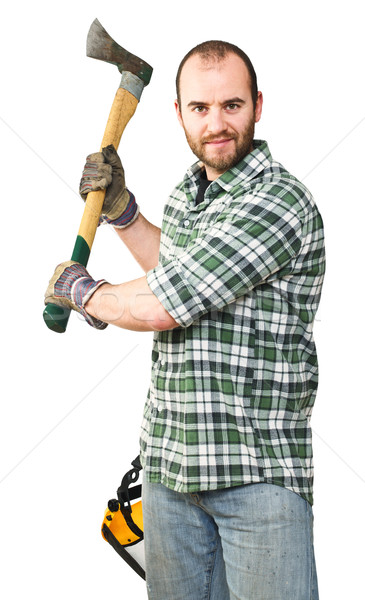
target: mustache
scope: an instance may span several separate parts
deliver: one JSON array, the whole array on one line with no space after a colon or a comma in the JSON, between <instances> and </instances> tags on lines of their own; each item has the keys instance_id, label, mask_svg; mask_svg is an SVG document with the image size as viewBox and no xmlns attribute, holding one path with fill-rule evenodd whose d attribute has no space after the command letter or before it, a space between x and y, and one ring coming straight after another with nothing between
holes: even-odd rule
<instances>
[{"instance_id":1,"label":"mustache","mask_svg":"<svg viewBox=\"0 0 365 600\"><path fill-rule=\"evenodd\" d=\"M218 140L233 139L235 140L237 136L233 134L228 134L224 133L226 134L221 134L208 136L202 139L202 143L208 143L213 142Z\"/></svg>"}]
</instances>

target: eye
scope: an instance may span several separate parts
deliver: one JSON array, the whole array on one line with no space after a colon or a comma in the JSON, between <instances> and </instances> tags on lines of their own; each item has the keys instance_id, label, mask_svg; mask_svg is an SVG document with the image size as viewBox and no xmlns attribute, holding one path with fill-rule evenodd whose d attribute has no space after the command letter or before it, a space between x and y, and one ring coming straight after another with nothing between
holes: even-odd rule
<instances>
[{"instance_id":1,"label":"eye","mask_svg":"<svg viewBox=\"0 0 365 600\"><path fill-rule=\"evenodd\" d=\"M226 104L226 109L230 111L236 110L240 106L236 103L231 103L227 105Z\"/></svg>"},{"instance_id":2,"label":"eye","mask_svg":"<svg viewBox=\"0 0 365 600\"><path fill-rule=\"evenodd\" d=\"M194 106L193 112L200 113L202 113L207 109L203 106L196 106L195 108Z\"/></svg>"}]
</instances>

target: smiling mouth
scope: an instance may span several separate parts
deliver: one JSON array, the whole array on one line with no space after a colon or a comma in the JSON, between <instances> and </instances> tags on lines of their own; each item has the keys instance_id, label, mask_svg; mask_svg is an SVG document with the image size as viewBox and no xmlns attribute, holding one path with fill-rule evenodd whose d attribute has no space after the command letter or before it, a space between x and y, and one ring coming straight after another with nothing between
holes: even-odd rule
<instances>
[{"instance_id":1,"label":"smiling mouth","mask_svg":"<svg viewBox=\"0 0 365 600\"><path fill-rule=\"evenodd\" d=\"M220 139L208 140L204 142L206 145L210 145L218 147L223 146L227 144L234 139L232 138L218 138Z\"/></svg>"}]
</instances>

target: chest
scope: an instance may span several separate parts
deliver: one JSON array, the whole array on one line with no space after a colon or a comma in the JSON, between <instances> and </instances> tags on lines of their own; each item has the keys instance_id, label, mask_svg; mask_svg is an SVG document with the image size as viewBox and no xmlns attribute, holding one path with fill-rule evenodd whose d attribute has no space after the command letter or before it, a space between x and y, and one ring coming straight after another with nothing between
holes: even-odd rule
<instances>
[{"instance_id":1,"label":"chest","mask_svg":"<svg viewBox=\"0 0 365 600\"><path fill-rule=\"evenodd\" d=\"M224 199L217 198L212 204L196 206L198 207L186 205L182 206L169 206L166 210L162 227L160 251L160 261L165 262L174 258L186 250L190 243L194 242L196 239L204 237L205 233L221 218L225 207Z\"/></svg>"}]
</instances>

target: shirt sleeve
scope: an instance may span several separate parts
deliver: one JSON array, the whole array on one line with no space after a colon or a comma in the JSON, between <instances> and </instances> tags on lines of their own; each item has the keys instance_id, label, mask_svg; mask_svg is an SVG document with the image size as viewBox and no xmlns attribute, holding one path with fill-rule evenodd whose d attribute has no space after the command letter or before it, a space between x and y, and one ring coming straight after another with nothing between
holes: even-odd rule
<instances>
[{"instance_id":1,"label":"shirt sleeve","mask_svg":"<svg viewBox=\"0 0 365 600\"><path fill-rule=\"evenodd\" d=\"M271 202L251 203L247 202L243 208L232 215L228 213L210 226L204 234L194 239L181 254L166 264L158 266L147 273L148 285L170 315L183 327L187 327L210 310L219 309L250 292L253 288L263 283L267 278L290 262L299 252L301 245L301 223L298 215L292 207Z\"/></svg>"}]
</instances>

